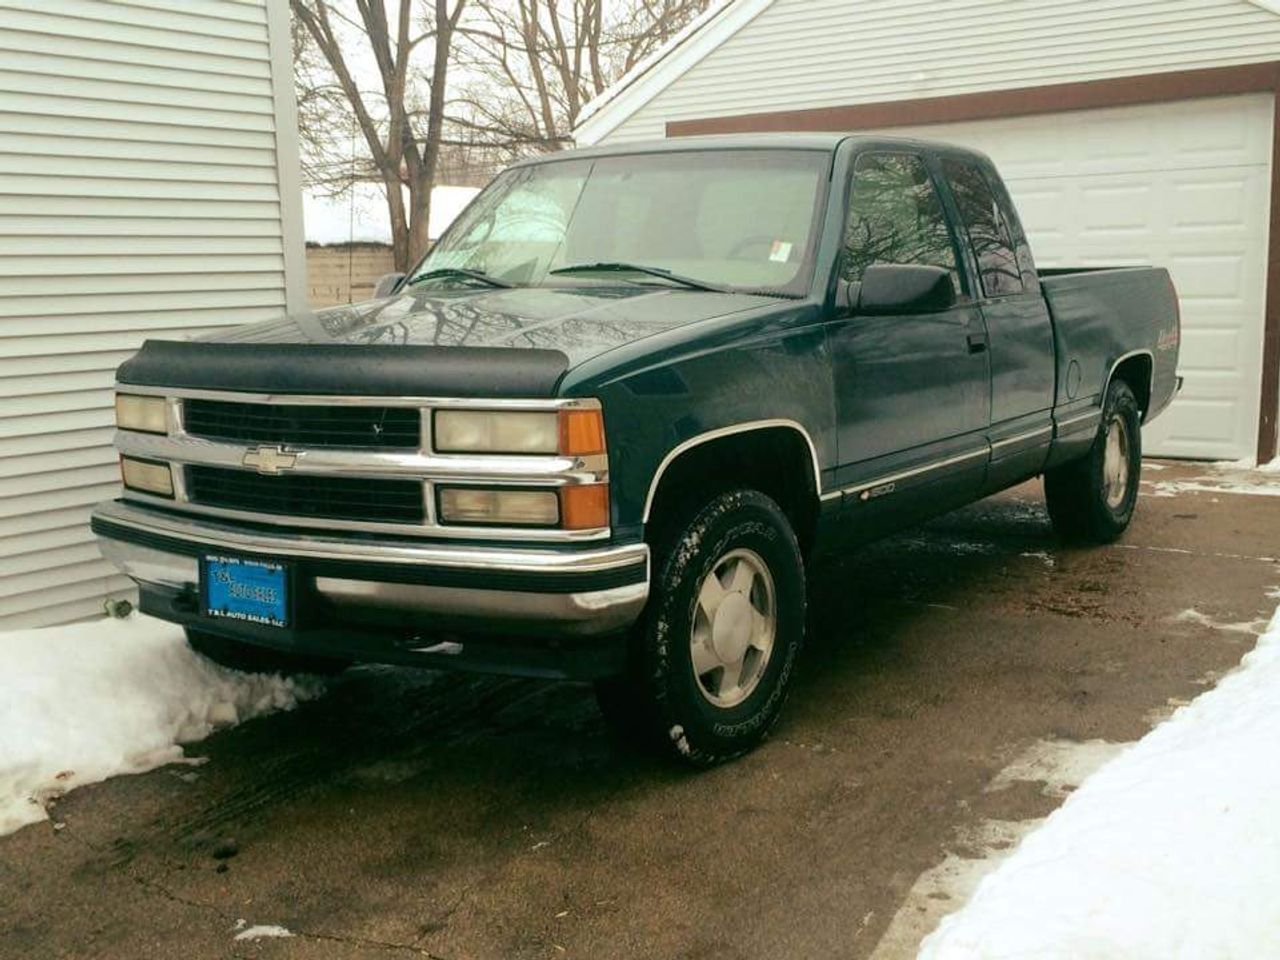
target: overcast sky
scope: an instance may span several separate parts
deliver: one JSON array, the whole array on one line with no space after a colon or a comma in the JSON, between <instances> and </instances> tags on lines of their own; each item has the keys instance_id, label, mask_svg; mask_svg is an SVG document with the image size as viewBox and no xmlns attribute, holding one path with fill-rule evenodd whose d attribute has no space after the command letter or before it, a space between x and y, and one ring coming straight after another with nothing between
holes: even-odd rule
<instances>
[{"instance_id":1,"label":"overcast sky","mask_svg":"<svg viewBox=\"0 0 1280 960\"><path fill-rule=\"evenodd\" d=\"M391 238L387 206L381 187L375 184L360 184L350 193L338 198L330 198L304 191L304 216L306 241L325 244L368 241L390 243ZM429 229L430 239L436 239L479 190L471 187L438 186L433 190Z\"/></svg>"}]
</instances>

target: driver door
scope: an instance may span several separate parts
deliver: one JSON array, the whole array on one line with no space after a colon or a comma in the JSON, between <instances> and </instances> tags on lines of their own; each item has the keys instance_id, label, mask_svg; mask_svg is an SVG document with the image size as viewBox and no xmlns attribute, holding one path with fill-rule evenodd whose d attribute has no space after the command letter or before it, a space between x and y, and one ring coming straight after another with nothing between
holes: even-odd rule
<instances>
[{"instance_id":1,"label":"driver door","mask_svg":"<svg viewBox=\"0 0 1280 960\"><path fill-rule=\"evenodd\" d=\"M839 466L837 480L843 493L843 510L859 535L873 536L928 515L949 509L978 497L990 454L985 435L990 424L990 371L983 317L966 288L955 244L931 169L922 154L878 150L861 154L855 162L850 188L841 271L855 291L865 269L873 263L932 265L950 270L957 295L955 305L937 312L886 316L869 315L855 307L829 327L835 383Z\"/></svg>"}]
</instances>

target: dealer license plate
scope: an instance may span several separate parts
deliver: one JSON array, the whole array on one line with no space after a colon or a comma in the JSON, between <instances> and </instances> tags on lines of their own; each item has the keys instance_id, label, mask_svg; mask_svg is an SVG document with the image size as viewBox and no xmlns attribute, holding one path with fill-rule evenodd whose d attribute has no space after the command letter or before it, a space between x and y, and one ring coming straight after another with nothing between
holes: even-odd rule
<instances>
[{"instance_id":1,"label":"dealer license plate","mask_svg":"<svg viewBox=\"0 0 1280 960\"><path fill-rule=\"evenodd\" d=\"M209 555L202 558L202 591L205 615L279 627L288 627L289 599L288 572L283 564L233 557Z\"/></svg>"}]
</instances>

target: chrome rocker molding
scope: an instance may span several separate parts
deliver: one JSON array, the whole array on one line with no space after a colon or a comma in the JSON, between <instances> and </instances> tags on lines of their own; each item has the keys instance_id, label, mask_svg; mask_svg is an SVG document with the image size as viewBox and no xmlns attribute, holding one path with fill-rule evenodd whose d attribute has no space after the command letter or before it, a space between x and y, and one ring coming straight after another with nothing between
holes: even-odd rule
<instances>
[{"instance_id":1,"label":"chrome rocker molding","mask_svg":"<svg viewBox=\"0 0 1280 960\"><path fill-rule=\"evenodd\" d=\"M1035 429L997 440L991 443L993 454L1005 447L1027 442L1042 437L1049 437L1053 431L1052 425L1046 425Z\"/></svg>"},{"instance_id":2,"label":"chrome rocker molding","mask_svg":"<svg viewBox=\"0 0 1280 960\"><path fill-rule=\"evenodd\" d=\"M1081 413L1055 421L1058 434L1076 432L1075 428L1082 423L1094 426L1101 416L1101 408L1093 407Z\"/></svg>"},{"instance_id":3,"label":"chrome rocker molding","mask_svg":"<svg viewBox=\"0 0 1280 960\"><path fill-rule=\"evenodd\" d=\"M517 624L535 634L547 629L564 635L595 636L625 630L638 616L648 596L648 548L644 543L572 551L338 539L321 535L248 531L205 521L198 517L163 514L119 501L100 504L93 513L94 522L105 530L115 527L163 541L180 541L195 548L184 553L99 533L102 554L135 580L174 589L195 588L199 582L196 554L204 547L214 552L242 552L292 559L399 565L505 575L554 576L610 572L644 564L645 574L640 582L594 590L574 591L463 588L323 575L315 577L316 591L339 605L370 606L472 623L485 633Z\"/></svg>"},{"instance_id":4,"label":"chrome rocker molding","mask_svg":"<svg viewBox=\"0 0 1280 960\"><path fill-rule=\"evenodd\" d=\"M823 499L830 499L838 496L856 494L887 484L894 483L932 472L953 465L989 455L989 449L985 444L982 448L928 463L902 471L884 475L824 494Z\"/></svg>"},{"instance_id":5,"label":"chrome rocker molding","mask_svg":"<svg viewBox=\"0 0 1280 960\"><path fill-rule=\"evenodd\" d=\"M721 438L749 432L774 428L783 428L795 431L804 439L810 454L815 492L821 494L821 471L815 444L807 430L799 422L789 419L767 419L745 422L705 432L685 440L668 452L660 462L648 489L642 519L645 524L649 521L652 506L663 475L673 462L681 455L696 447Z\"/></svg>"}]
</instances>

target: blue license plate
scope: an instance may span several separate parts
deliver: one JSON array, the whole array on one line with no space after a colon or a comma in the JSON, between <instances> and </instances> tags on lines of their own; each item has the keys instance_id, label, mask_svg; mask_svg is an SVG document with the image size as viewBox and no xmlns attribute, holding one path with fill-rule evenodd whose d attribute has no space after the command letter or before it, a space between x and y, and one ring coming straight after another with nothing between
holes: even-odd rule
<instances>
[{"instance_id":1,"label":"blue license plate","mask_svg":"<svg viewBox=\"0 0 1280 960\"><path fill-rule=\"evenodd\" d=\"M280 563L222 556L207 556L202 559L202 578L205 615L285 628L289 620L288 570Z\"/></svg>"}]
</instances>

